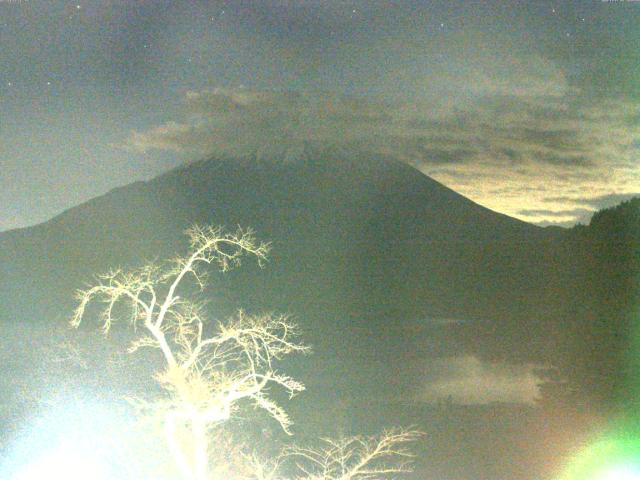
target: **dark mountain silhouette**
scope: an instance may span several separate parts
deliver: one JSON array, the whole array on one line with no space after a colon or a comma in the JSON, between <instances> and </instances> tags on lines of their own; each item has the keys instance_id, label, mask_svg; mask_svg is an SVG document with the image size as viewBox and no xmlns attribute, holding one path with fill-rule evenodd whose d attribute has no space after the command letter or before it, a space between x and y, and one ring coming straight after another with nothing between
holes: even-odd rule
<instances>
[{"instance_id":1,"label":"dark mountain silhouette","mask_svg":"<svg viewBox=\"0 0 640 480\"><path fill-rule=\"evenodd\" d=\"M283 162L254 155L242 158L215 158L187 165L147 182L137 182L77 206L41 225L0 233L0 316L9 346L3 354L19 370L21 361L51 360L36 353L39 339L69 337L65 322L73 307L73 291L114 266L135 266L149 260L164 259L187 248L183 230L193 223L253 227L261 239L273 241L270 263L262 271L251 264L223 276L213 275L210 295L212 314L222 317L237 308L290 312L303 327L305 337L314 347L314 355L291 366L309 386L309 396L329 410L345 399L353 399L356 408L377 395L385 402L414 398L420 373L428 359L470 354L493 361L551 366L544 403L580 402L611 406L629 371L624 368L631 328L630 316L638 298L638 199L595 215L590 226L566 230L534 226L489 210L465 198L409 166L384 157L309 148L295 159ZM508 472L486 465L487 478L509 478ZM420 407L414 406L411 420L420 422ZM355 423L359 415L351 409L349 415ZM509 442L498 427L496 435Z\"/></svg>"},{"instance_id":2,"label":"dark mountain silhouette","mask_svg":"<svg viewBox=\"0 0 640 480\"><path fill-rule=\"evenodd\" d=\"M275 243L273 262L278 269L281 257L300 266L314 257L322 258L314 268L320 276L327 268L343 268L334 261L347 260L355 268L349 269L360 287L374 288L373 279L383 274L399 275L383 268L388 265L408 279L406 267L431 266L424 276L437 284L443 275L468 283L464 278L478 274L472 270L461 276L454 266L456 259L442 254L444 250L464 245L494 245L502 242L523 243L554 238L558 235L485 209L405 165L384 159L335 157L325 152L325 157L305 158L293 163L259 163L253 158L204 161L169 173L147 183L139 182L116 190L70 210L44 224L1 234L3 275L3 288L20 283L24 291L24 277L28 277L39 299L49 297L48 304L60 301L48 293L51 288L62 291L75 286L89 274L113 265L137 263L144 259L170 255L182 242L181 230L193 222L250 226ZM22 309L27 305L37 307L40 302L25 302L13 295L4 296ZM423 252L447 265L433 265L421 258ZM386 287L394 282L385 275L380 285ZM403 252L399 245L412 245L408 248L415 257ZM410 261L412 265L395 266L394 261Z\"/></svg>"},{"instance_id":3,"label":"dark mountain silhouette","mask_svg":"<svg viewBox=\"0 0 640 480\"><path fill-rule=\"evenodd\" d=\"M146 183L139 182L111 192L68 211L46 223L30 228L1 234L3 316L14 322L26 317L30 321L51 323L53 317L66 315L74 301L71 293L95 274L119 265L135 265L147 259L168 257L185 246L182 231L192 223L250 226L274 244L269 268L256 274L255 269L240 270L229 277L238 283L227 290L237 302L258 308L293 310L301 319L315 314L336 319L349 327L377 329L414 323L428 317L451 317L477 322L490 321L497 316L514 316L521 325L540 321L522 315L549 302L555 282L565 282L557 266L559 231L539 228L483 208L406 165L388 159L327 151L307 153L294 162L281 163L253 158L208 160L180 168ZM534 354L543 347L531 344L520 349Z\"/></svg>"}]
</instances>

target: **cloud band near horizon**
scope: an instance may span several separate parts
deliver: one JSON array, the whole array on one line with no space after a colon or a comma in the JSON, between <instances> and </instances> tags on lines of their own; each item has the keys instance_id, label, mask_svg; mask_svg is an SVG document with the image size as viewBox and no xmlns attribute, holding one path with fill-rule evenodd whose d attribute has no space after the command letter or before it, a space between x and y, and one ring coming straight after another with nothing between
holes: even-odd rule
<instances>
[{"instance_id":1,"label":"cloud band near horizon","mask_svg":"<svg viewBox=\"0 0 640 480\"><path fill-rule=\"evenodd\" d=\"M151 155L156 151L172 152L187 161L210 155L242 155L252 152L268 152L270 156L289 155L305 142L353 148L389 155L410 164L462 194L487 207L533 223L569 225L588 222L591 212L640 193L640 102L629 98L591 98L574 89L545 90L537 80L516 88L494 87L455 105L428 101L410 103L372 97L339 95L334 93L254 90L245 88L222 88L185 92L183 117L142 131L133 131L125 144L126 148Z\"/></svg>"}]
</instances>

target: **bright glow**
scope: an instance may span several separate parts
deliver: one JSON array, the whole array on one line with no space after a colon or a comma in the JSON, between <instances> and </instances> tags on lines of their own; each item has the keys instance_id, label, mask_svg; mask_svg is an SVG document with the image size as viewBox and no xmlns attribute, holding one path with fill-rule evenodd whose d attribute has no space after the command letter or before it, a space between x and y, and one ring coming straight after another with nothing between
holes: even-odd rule
<instances>
[{"instance_id":1,"label":"bright glow","mask_svg":"<svg viewBox=\"0 0 640 480\"><path fill-rule=\"evenodd\" d=\"M601 439L587 447L574 457L559 480L640 480L640 437L636 431L621 428L613 431L608 435L603 435Z\"/></svg>"},{"instance_id":2,"label":"bright glow","mask_svg":"<svg viewBox=\"0 0 640 480\"><path fill-rule=\"evenodd\" d=\"M89 452L79 450L78 446L66 445L62 445L37 459L23 470L13 477L13 480L38 480L47 479L84 480L90 479L95 480L108 480L106 466L103 461L92 457Z\"/></svg>"},{"instance_id":3,"label":"bright glow","mask_svg":"<svg viewBox=\"0 0 640 480\"><path fill-rule=\"evenodd\" d=\"M153 475L141 470L142 464L135 461L149 457L151 462L153 455L148 454L150 442L145 441L132 430L135 421L115 403L97 402L77 394L71 398L57 398L31 418L0 457L0 479L5 480L98 480L161 479L162 475Z\"/></svg>"},{"instance_id":4,"label":"bright glow","mask_svg":"<svg viewBox=\"0 0 640 480\"><path fill-rule=\"evenodd\" d=\"M625 466L620 467L616 467L603 473L603 475L597 480L640 480L640 467L636 466L629 467Z\"/></svg>"}]
</instances>

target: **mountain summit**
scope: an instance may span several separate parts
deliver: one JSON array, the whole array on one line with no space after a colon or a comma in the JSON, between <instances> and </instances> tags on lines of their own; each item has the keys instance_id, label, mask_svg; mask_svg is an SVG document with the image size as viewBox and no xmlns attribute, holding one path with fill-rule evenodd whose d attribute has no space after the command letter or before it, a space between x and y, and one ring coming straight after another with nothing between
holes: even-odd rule
<instances>
[{"instance_id":1,"label":"mountain summit","mask_svg":"<svg viewBox=\"0 0 640 480\"><path fill-rule=\"evenodd\" d=\"M302 414L309 416L354 402L341 422L387 415L420 423L442 422L428 407L440 388L457 388L461 396L480 381L493 383L494 391L470 392L470 402L508 402L522 397L519 391L504 391L504 385L521 385L529 397L540 389L540 378L530 368L556 367L560 381L548 383L541 393L558 401L573 387L582 389L581 399L601 395L606 399L619 388L628 309L634 298L627 287L634 272L615 263L636 239L626 233L624 246L612 246L619 210L595 216L597 226L568 230L540 228L486 209L405 164L365 153L307 147L284 158L262 152L238 158L212 158L180 167L154 179L125 186L69 210L41 225L0 233L0 316L6 341L1 354L13 377L31 382L26 389L37 392L52 384L56 344L70 337L66 320L72 312L75 290L91 282L95 275L117 267L129 268L150 261L162 261L186 249L183 231L194 223L254 228L259 239L273 242L269 263L263 270L249 264L224 275L212 274L211 290L206 292L212 317L219 318L241 308L294 314L314 352L312 361L293 366L295 376L307 382L311 404ZM92 365L110 365L99 360L98 350L121 351L121 346L87 331L82 342ZM442 427L452 436L441 441L444 458L455 453L457 425L471 428L463 417ZM22 390L9 383L2 386L7 404L23 405ZM510 437L496 431L492 442L508 442ZM115 378L112 390L124 389L122 377ZM369 399L367 412L358 413L363 399ZM494 469L487 467L487 478L497 478ZM478 471L470 454L469 472ZM521 416L524 406L510 407ZM70 382L62 369L62 386ZM406 402L415 416L406 417Z\"/></svg>"},{"instance_id":2,"label":"mountain summit","mask_svg":"<svg viewBox=\"0 0 640 480\"><path fill-rule=\"evenodd\" d=\"M137 182L115 190L69 210L40 226L0 233L2 316L7 321L51 322L71 305L73 291L97 273L119 265L135 265L147 260L168 258L183 246L183 230L193 223L255 228L260 238L273 242L272 262L260 276L271 279L260 287L251 284L243 271L236 276L245 279L248 298L266 302L265 308L289 308L312 304L332 305L331 316L350 317L402 315L402 322L430 315L486 317L508 308L495 300L517 295L538 305L544 287L540 272L547 247L558 239L558 232L537 227L489 210L469 200L409 166L386 157L307 146L285 162L255 154L239 158L212 158L180 167L147 182Z\"/></svg>"}]
</instances>

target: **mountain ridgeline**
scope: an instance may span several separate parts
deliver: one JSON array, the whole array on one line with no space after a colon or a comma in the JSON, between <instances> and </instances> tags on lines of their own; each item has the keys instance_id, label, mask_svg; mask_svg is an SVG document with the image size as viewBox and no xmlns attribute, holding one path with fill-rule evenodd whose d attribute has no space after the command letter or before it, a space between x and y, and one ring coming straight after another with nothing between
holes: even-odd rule
<instances>
[{"instance_id":1,"label":"mountain ridgeline","mask_svg":"<svg viewBox=\"0 0 640 480\"><path fill-rule=\"evenodd\" d=\"M590 225L567 230L534 226L481 207L411 167L387 158L327 151L306 154L291 162L266 161L255 157L209 159L178 168L147 182L135 182L71 209L43 224L0 234L0 320L5 324L62 329L73 307L74 290L91 282L94 275L118 266L131 267L152 260L162 260L186 249L185 228L194 223L254 228L259 239L273 242L270 259L264 270L250 264L225 275L213 275L210 295L216 315L222 316L238 308L286 312L294 315L316 352L306 380L336 384L342 389L358 375L361 389L388 384L390 390L409 387L418 366L406 361L405 351L412 350L427 359L468 353L493 360L557 366L563 384L587 393L587 397L606 402L614 398L625 377L624 364L633 311L638 301L639 198L595 215ZM556 400L567 392L551 388L545 391Z\"/></svg>"},{"instance_id":2,"label":"mountain ridgeline","mask_svg":"<svg viewBox=\"0 0 640 480\"><path fill-rule=\"evenodd\" d=\"M640 198L595 214L590 225L568 229L536 227L479 206L411 167L387 158L328 150L307 150L293 160L281 161L255 156L210 159L181 167L149 181L133 183L71 209L45 223L33 227L0 233L0 318L4 337L0 350L5 375L0 378L0 444L12 445L46 402L76 397L80 391L108 401L152 391L153 354L124 354L132 331L125 325L115 325L109 338L102 337L91 309L79 333L68 328L76 290L94 282L96 275L117 267L130 268L187 252L185 229L194 223L253 228L260 240L273 242L268 264L262 269L248 260L243 267L224 274L212 272L209 288L204 292L212 319L225 317L238 309L290 313L301 326L304 340L314 347L312 357L288 360L283 370L308 385L303 398L286 404L298 427L296 435L333 435L337 432L373 433L389 425L417 425L428 433L419 450L416 478L529 480L553 477L581 437L588 438L597 422L592 411L606 411L640 395L635 386L640 364L636 350L640 269ZM535 365L538 378L545 379L538 409L526 403L438 404L424 396L427 386L445 372L454 386L462 373L473 388L490 388L478 383L488 372L481 365L496 365L498 388L524 365Z\"/></svg>"}]
</instances>

